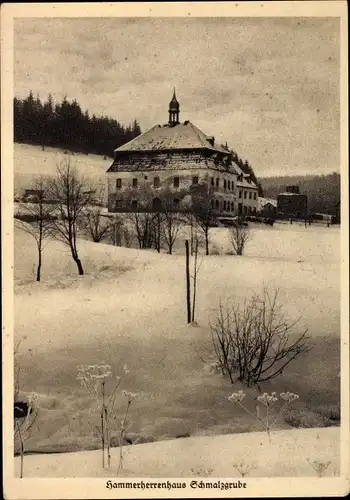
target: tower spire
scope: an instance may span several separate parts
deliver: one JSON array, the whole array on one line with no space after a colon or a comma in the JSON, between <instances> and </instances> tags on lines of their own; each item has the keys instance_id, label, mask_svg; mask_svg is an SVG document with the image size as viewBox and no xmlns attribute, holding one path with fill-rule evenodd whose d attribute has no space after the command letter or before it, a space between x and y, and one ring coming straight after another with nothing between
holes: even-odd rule
<instances>
[{"instance_id":1,"label":"tower spire","mask_svg":"<svg viewBox=\"0 0 350 500\"><path fill-rule=\"evenodd\" d=\"M176 97L175 86L172 99L169 104L169 125L175 125L179 123L179 119L180 107L179 103Z\"/></svg>"}]
</instances>

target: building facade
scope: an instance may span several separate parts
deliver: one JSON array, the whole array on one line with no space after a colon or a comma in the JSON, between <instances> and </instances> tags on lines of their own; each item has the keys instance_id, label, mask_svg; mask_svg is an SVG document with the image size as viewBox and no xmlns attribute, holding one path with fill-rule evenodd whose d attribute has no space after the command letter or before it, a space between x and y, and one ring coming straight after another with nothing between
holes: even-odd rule
<instances>
[{"instance_id":1,"label":"building facade","mask_svg":"<svg viewBox=\"0 0 350 500\"><path fill-rule=\"evenodd\" d=\"M232 155L228 148L218 144L213 136L208 136L188 120L181 123L179 119L180 109L175 93L169 105L169 115L168 124L156 125L131 141L115 150L113 163L107 172L108 192L108 212L149 211L159 211L164 198L170 198L179 211L187 211L194 199L202 197L203 201L210 201L214 214L228 216L239 213L238 204L239 185L238 179L241 174L244 191L245 206L257 206L257 188L232 160Z\"/></svg>"},{"instance_id":2,"label":"building facade","mask_svg":"<svg viewBox=\"0 0 350 500\"><path fill-rule=\"evenodd\" d=\"M277 215L287 218L292 218L303 219L307 217L308 213L308 208L307 195L300 194L298 186L286 186L286 190L284 193L280 193L277 197Z\"/></svg>"},{"instance_id":3,"label":"building facade","mask_svg":"<svg viewBox=\"0 0 350 500\"><path fill-rule=\"evenodd\" d=\"M256 214L258 210L258 187L252 180L250 175L245 173L239 166L235 164L235 169L237 173L237 215L245 215Z\"/></svg>"}]
</instances>

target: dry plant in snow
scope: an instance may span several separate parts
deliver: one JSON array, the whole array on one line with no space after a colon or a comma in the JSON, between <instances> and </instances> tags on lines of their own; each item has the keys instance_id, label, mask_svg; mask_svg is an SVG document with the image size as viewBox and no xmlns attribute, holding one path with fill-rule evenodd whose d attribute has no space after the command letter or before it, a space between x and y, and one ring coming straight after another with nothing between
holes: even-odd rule
<instances>
[{"instance_id":1,"label":"dry plant in snow","mask_svg":"<svg viewBox=\"0 0 350 500\"><path fill-rule=\"evenodd\" d=\"M314 461L307 458L308 463L309 463L316 473L318 477L322 477L325 475L326 471L331 463L331 461L314 460Z\"/></svg>"},{"instance_id":2,"label":"dry plant in snow","mask_svg":"<svg viewBox=\"0 0 350 500\"><path fill-rule=\"evenodd\" d=\"M299 397L298 395L290 392L280 393L279 397L284 403L280 407L278 412L272 412L272 408L279 399L275 391L270 394L264 393L257 398L257 400L265 409L264 416L260 414L259 408L257 405L257 412L255 415L246 408L242 402L246 395L242 390L241 390L236 393L231 394L228 398L228 400L237 404L242 408L250 415L259 421L262 425L268 436L270 443L271 441L271 430L275 423L282 413L285 408Z\"/></svg>"},{"instance_id":3,"label":"dry plant in snow","mask_svg":"<svg viewBox=\"0 0 350 500\"><path fill-rule=\"evenodd\" d=\"M33 393L28 399L27 401L14 401L14 443L19 447L20 461L20 478L23 478L25 445L25 441L30 437L32 428L36 420L38 414L38 410L36 404L37 396Z\"/></svg>"},{"instance_id":4,"label":"dry plant in snow","mask_svg":"<svg viewBox=\"0 0 350 500\"><path fill-rule=\"evenodd\" d=\"M191 473L197 476L202 477L210 477L212 474L214 470L210 468L207 468L198 467L194 468L191 468Z\"/></svg>"},{"instance_id":5,"label":"dry plant in snow","mask_svg":"<svg viewBox=\"0 0 350 500\"><path fill-rule=\"evenodd\" d=\"M246 477L251 471L256 469L257 467L258 466L254 463L249 464L242 460L242 461L234 463L233 466L239 473L240 474L242 478Z\"/></svg>"},{"instance_id":6,"label":"dry plant in snow","mask_svg":"<svg viewBox=\"0 0 350 500\"><path fill-rule=\"evenodd\" d=\"M106 463L105 456L107 453L107 462L109 468L111 459L110 449L111 445L111 431L116 421L116 398L121 384L125 377L129 372L128 368L124 364L123 374L112 379L112 373L111 366L107 364L102 363L94 365L86 365L78 366L78 373L77 378L83 386L97 402L100 416L100 423L98 430L101 438L102 466L104 468ZM123 439L128 423L128 414L131 403L137 395L123 391L127 398L126 408L124 417L120 424L119 435L119 444L121 447L123 443ZM110 380L112 388L107 394L107 385ZM120 452L120 459L119 468L122 468L122 452Z\"/></svg>"}]
</instances>

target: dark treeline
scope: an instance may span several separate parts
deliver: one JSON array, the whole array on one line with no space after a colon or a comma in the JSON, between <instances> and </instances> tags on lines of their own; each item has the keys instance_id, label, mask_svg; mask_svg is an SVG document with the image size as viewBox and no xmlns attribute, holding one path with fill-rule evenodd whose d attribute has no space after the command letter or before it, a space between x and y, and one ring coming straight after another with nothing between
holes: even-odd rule
<instances>
[{"instance_id":1,"label":"dark treeline","mask_svg":"<svg viewBox=\"0 0 350 500\"><path fill-rule=\"evenodd\" d=\"M337 206L340 200L340 175L335 172L328 175L306 176L292 176L276 177L262 178L261 180L266 197L272 198L276 199L278 194L284 192L287 185L299 185L300 193L308 195L308 208L309 212L318 213L327 213L336 216Z\"/></svg>"},{"instance_id":2,"label":"dark treeline","mask_svg":"<svg viewBox=\"0 0 350 500\"><path fill-rule=\"evenodd\" d=\"M83 111L76 100L69 102L65 97L61 103L54 103L50 94L46 102L42 102L39 97L34 98L32 92L24 99L14 98L14 141L22 143L63 148L77 152L100 154L113 157L113 150L141 134L140 126L136 120L128 126L121 125L117 120L105 117L90 116L88 111Z\"/></svg>"}]
</instances>

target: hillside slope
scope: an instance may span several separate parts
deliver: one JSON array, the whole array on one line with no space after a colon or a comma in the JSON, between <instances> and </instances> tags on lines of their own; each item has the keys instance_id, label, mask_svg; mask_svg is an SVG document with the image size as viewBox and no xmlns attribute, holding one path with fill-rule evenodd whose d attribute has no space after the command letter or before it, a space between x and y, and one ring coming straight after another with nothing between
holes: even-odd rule
<instances>
[{"instance_id":1,"label":"hillside slope","mask_svg":"<svg viewBox=\"0 0 350 500\"><path fill-rule=\"evenodd\" d=\"M42 175L46 176L55 175L56 169L60 163L69 159L76 168L80 175L84 176L92 183L105 183L105 174L112 162L112 159L101 156L67 152L67 155L61 149L28 145L14 143L14 185L15 193L31 187L33 179L36 175Z\"/></svg>"}]
</instances>

